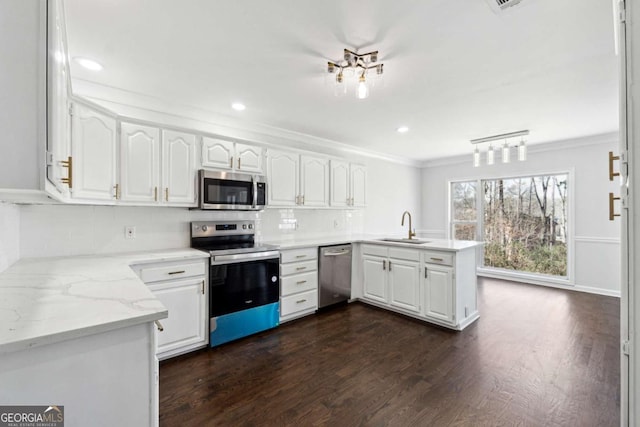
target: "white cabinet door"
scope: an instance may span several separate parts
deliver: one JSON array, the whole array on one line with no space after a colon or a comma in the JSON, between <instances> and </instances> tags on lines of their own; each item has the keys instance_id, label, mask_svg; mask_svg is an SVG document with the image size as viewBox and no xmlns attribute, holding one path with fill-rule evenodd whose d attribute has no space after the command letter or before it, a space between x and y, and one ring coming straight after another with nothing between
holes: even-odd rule
<instances>
[{"instance_id":1,"label":"white cabinet door","mask_svg":"<svg viewBox=\"0 0 640 427\"><path fill-rule=\"evenodd\" d=\"M159 150L160 146L159 129L152 127L130 123L121 123L121 146L122 200L136 202L159 202L159 187L160 183L159 174Z\"/></svg>"},{"instance_id":2,"label":"white cabinet door","mask_svg":"<svg viewBox=\"0 0 640 427\"><path fill-rule=\"evenodd\" d=\"M47 150L51 157L47 170L47 176L49 180L63 198L69 195L70 189L68 184L61 181L69 176L69 170L61 161L68 161L68 157L72 155L70 144L70 120L68 99L69 89L68 85L69 79L69 70L67 59L62 53L67 51L65 44L64 31L64 18L60 3L55 1L46 2L48 9L48 13L54 24L48 26L47 95L48 99L47 118L48 131ZM11 88L4 88L3 98L8 99L6 89L11 93ZM3 69L3 73L7 73L8 69ZM75 182L71 183L75 187Z\"/></svg>"},{"instance_id":3,"label":"white cabinet door","mask_svg":"<svg viewBox=\"0 0 640 427\"><path fill-rule=\"evenodd\" d=\"M395 259L389 259L388 267L389 271L389 301L391 305L400 308L417 313L420 313L420 266L418 262L405 260Z\"/></svg>"},{"instance_id":4,"label":"white cabinet door","mask_svg":"<svg viewBox=\"0 0 640 427\"><path fill-rule=\"evenodd\" d=\"M73 179L72 198L77 199L85 199L111 201L115 200L117 179L116 172L117 147L116 126L116 119L79 104L73 104L72 132Z\"/></svg>"},{"instance_id":5,"label":"white cabinet door","mask_svg":"<svg viewBox=\"0 0 640 427\"><path fill-rule=\"evenodd\" d=\"M162 130L162 136L163 158L163 168L162 172L163 180L163 202L168 204L194 206L196 202L195 182L197 173L196 166L196 139L195 135L166 130Z\"/></svg>"},{"instance_id":6,"label":"white cabinet door","mask_svg":"<svg viewBox=\"0 0 640 427\"><path fill-rule=\"evenodd\" d=\"M365 255L362 257L363 261L363 297L375 301L386 303L388 302L387 295L387 260L383 258L375 257Z\"/></svg>"},{"instance_id":7,"label":"white cabinet door","mask_svg":"<svg viewBox=\"0 0 640 427\"><path fill-rule=\"evenodd\" d=\"M331 206L337 206L341 207L348 206L350 201L350 190L349 186L350 180L349 163L337 160L331 160L330 165L331 169L330 176L330 202Z\"/></svg>"},{"instance_id":8,"label":"white cabinet door","mask_svg":"<svg viewBox=\"0 0 640 427\"><path fill-rule=\"evenodd\" d=\"M168 318L160 321L164 330L157 333L157 352L161 359L163 353L184 347L206 342L205 319L206 297L204 292L205 280L200 278L173 281L157 284L149 285L149 288L157 299L168 309Z\"/></svg>"},{"instance_id":9,"label":"white cabinet door","mask_svg":"<svg viewBox=\"0 0 640 427\"><path fill-rule=\"evenodd\" d=\"M235 165L237 170L245 172L252 172L262 174L264 173L263 168L263 148L241 144L235 144L235 151L237 160Z\"/></svg>"},{"instance_id":10,"label":"white cabinet door","mask_svg":"<svg viewBox=\"0 0 640 427\"><path fill-rule=\"evenodd\" d=\"M438 266L440 265L425 264L426 273L424 302L425 310L425 316L451 323L453 322L453 269L450 267Z\"/></svg>"},{"instance_id":11,"label":"white cabinet door","mask_svg":"<svg viewBox=\"0 0 640 427\"><path fill-rule=\"evenodd\" d=\"M268 155L268 204L278 206L296 206L298 199L299 155L293 153L274 150L269 150Z\"/></svg>"},{"instance_id":12,"label":"white cabinet door","mask_svg":"<svg viewBox=\"0 0 640 427\"><path fill-rule=\"evenodd\" d=\"M300 205L320 207L328 205L329 197L329 160L310 156L302 155L300 158L301 165L300 184L301 189L299 201Z\"/></svg>"},{"instance_id":13,"label":"white cabinet door","mask_svg":"<svg viewBox=\"0 0 640 427\"><path fill-rule=\"evenodd\" d=\"M233 168L234 145L233 142L206 137L202 137L202 167L207 168L225 169L229 170Z\"/></svg>"},{"instance_id":14,"label":"white cabinet door","mask_svg":"<svg viewBox=\"0 0 640 427\"><path fill-rule=\"evenodd\" d=\"M352 164L350 166L350 184L351 206L360 207L366 206L366 167L362 165Z\"/></svg>"}]
</instances>

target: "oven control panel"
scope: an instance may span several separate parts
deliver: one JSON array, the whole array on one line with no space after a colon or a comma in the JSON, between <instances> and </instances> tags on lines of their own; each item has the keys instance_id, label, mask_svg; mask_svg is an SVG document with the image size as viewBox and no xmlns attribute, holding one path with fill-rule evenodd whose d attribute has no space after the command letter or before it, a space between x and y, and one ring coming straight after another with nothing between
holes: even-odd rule
<instances>
[{"instance_id":1,"label":"oven control panel","mask_svg":"<svg viewBox=\"0 0 640 427\"><path fill-rule=\"evenodd\" d=\"M247 221L199 221L191 223L191 238L231 235L255 234L255 221L245 220Z\"/></svg>"}]
</instances>

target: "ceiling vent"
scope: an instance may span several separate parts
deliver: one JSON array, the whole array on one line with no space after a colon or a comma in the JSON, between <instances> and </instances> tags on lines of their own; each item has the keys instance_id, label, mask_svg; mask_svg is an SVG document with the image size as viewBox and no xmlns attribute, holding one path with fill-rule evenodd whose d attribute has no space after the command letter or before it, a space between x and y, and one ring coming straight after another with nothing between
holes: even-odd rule
<instances>
[{"instance_id":1,"label":"ceiling vent","mask_svg":"<svg viewBox=\"0 0 640 427\"><path fill-rule=\"evenodd\" d=\"M518 4L523 0L486 0L489 5L495 13L499 13L504 11L509 8Z\"/></svg>"}]
</instances>

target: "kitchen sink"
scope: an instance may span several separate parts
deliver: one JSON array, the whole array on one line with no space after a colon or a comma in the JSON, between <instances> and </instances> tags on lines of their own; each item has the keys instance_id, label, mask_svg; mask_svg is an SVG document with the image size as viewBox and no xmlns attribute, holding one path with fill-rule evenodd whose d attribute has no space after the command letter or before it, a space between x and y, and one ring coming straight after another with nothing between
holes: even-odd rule
<instances>
[{"instance_id":1,"label":"kitchen sink","mask_svg":"<svg viewBox=\"0 0 640 427\"><path fill-rule=\"evenodd\" d=\"M378 240L382 241L400 243L421 244L430 243L430 241L426 240L418 239L398 238L384 238Z\"/></svg>"}]
</instances>

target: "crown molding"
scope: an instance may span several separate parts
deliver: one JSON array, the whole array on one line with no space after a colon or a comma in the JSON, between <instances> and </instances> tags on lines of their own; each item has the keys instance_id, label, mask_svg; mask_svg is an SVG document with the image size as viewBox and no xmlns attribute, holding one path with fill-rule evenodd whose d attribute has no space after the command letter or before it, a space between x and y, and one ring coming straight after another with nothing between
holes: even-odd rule
<instances>
[{"instance_id":1,"label":"crown molding","mask_svg":"<svg viewBox=\"0 0 640 427\"><path fill-rule=\"evenodd\" d=\"M87 99L91 102L116 113L119 117L162 123L171 126L190 129L196 132L202 132L228 138L279 148L301 149L333 156L358 157L372 158L414 167L421 167L421 161L400 156L396 156L356 147L351 145L336 141L260 123L243 120L213 112L197 107L182 104L170 103L163 99L135 92L74 78L73 83L74 95Z\"/></svg>"}]
</instances>

